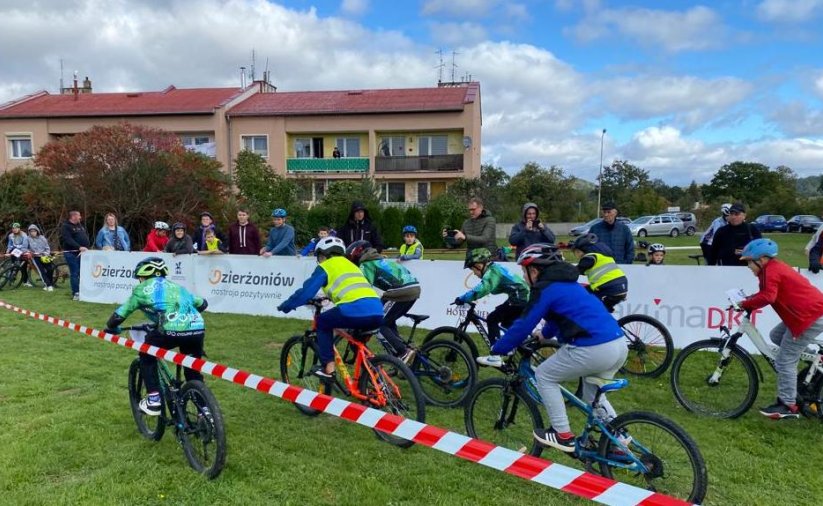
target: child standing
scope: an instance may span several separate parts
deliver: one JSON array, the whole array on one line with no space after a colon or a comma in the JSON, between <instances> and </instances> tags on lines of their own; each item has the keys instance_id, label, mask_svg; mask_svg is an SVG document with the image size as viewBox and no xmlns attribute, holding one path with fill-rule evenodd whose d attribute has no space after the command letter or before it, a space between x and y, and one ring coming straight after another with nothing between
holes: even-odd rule
<instances>
[{"instance_id":1,"label":"child standing","mask_svg":"<svg viewBox=\"0 0 823 506\"><path fill-rule=\"evenodd\" d=\"M417 229L412 225L407 225L402 229L404 243L399 250L399 260L403 261L422 258L424 249L421 242L417 238Z\"/></svg>"},{"instance_id":2,"label":"child standing","mask_svg":"<svg viewBox=\"0 0 823 506\"><path fill-rule=\"evenodd\" d=\"M204 234L205 250L200 250L198 254L215 255L223 254L223 245L221 240L217 237L214 228L210 228L205 230Z\"/></svg>"},{"instance_id":3,"label":"child standing","mask_svg":"<svg viewBox=\"0 0 823 506\"><path fill-rule=\"evenodd\" d=\"M330 227L325 226L321 226L318 230L316 238L312 238L308 244L300 250L300 256L310 256L314 254L315 247L319 241L331 235L333 235Z\"/></svg>"}]
</instances>

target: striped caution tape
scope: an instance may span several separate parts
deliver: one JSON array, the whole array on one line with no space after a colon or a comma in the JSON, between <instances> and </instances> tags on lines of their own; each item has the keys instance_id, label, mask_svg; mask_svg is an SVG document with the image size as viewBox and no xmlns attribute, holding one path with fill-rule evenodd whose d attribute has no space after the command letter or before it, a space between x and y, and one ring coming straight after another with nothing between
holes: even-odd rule
<instances>
[{"instance_id":1,"label":"striped caution tape","mask_svg":"<svg viewBox=\"0 0 823 506\"><path fill-rule=\"evenodd\" d=\"M649 506L687 505L685 501L636 487L518 452L431 425L411 420L361 405L206 360L196 358L53 317L24 309L0 301L1 307L26 316L144 353L228 381L368 427L388 433L469 461L607 505L622 506L638 505Z\"/></svg>"}]
</instances>

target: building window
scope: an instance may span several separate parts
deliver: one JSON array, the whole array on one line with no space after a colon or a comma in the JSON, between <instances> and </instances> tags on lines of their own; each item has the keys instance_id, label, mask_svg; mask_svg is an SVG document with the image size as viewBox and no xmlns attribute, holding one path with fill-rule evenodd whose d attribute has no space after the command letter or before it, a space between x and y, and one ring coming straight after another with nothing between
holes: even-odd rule
<instances>
[{"instance_id":1,"label":"building window","mask_svg":"<svg viewBox=\"0 0 823 506\"><path fill-rule=\"evenodd\" d=\"M341 153L341 157L360 157L360 138L336 138L336 146L340 153Z\"/></svg>"},{"instance_id":2,"label":"building window","mask_svg":"<svg viewBox=\"0 0 823 506\"><path fill-rule=\"evenodd\" d=\"M422 136L418 138L418 151L420 156L447 155L447 135L434 135L432 136Z\"/></svg>"},{"instance_id":3,"label":"building window","mask_svg":"<svg viewBox=\"0 0 823 506\"><path fill-rule=\"evenodd\" d=\"M395 137L382 137L378 147L378 155L386 157L393 156L405 156L405 137L401 136Z\"/></svg>"},{"instance_id":4,"label":"building window","mask_svg":"<svg viewBox=\"0 0 823 506\"><path fill-rule=\"evenodd\" d=\"M423 204L428 203L429 199L429 182L418 182L417 187L417 202Z\"/></svg>"},{"instance_id":5,"label":"building window","mask_svg":"<svg viewBox=\"0 0 823 506\"><path fill-rule=\"evenodd\" d=\"M381 202L405 202L405 182L388 182L381 184L381 193L380 198Z\"/></svg>"},{"instance_id":6,"label":"building window","mask_svg":"<svg viewBox=\"0 0 823 506\"><path fill-rule=\"evenodd\" d=\"M211 137L207 135L181 135L180 138L181 142L185 149L202 154L214 158L216 157L216 149L215 144Z\"/></svg>"},{"instance_id":7,"label":"building window","mask_svg":"<svg viewBox=\"0 0 823 506\"><path fill-rule=\"evenodd\" d=\"M312 158L312 142L310 138L299 138L295 140L295 158Z\"/></svg>"},{"instance_id":8,"label":"building window","mask_svg":"<svg viewBox=\"0 0 823 506\"><path fill-rule=\"evenodd\" d=\"M8 137L10 158L15 159L27 159L32 158L32 140L30 136L16 136L16 137Z\"/></svg>"},{"instance_id":9,"label":"building window","mask_svg":"<svg viewBox=\"0 0 823 506\"><path fill-rule=\"evenodd\" d=\"M250 151L263 157L264 158L268 158L268 149L267 136L241 136L241 138L243 149Z\"/></svg>"},{"instance_id":10,"label":"building window","mask_svg":"<svg viewBox=\"0 0 823 506\"><path fill-rule=\"evenodd\" d=\"M326 181L322 180L314 181L314 201L317 202L323 199L325 195L326 189Z\"/></svg>"}]
</instances>

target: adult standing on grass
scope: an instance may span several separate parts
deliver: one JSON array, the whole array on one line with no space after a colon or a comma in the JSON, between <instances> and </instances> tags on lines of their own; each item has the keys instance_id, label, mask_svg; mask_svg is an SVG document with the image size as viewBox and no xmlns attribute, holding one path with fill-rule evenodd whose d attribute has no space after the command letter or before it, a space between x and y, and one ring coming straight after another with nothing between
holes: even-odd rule
<instances>
[{"instance_id":1,"label":"adult standing on grass","mask_svg":"<svg viewBox=\"0 0 823 506\"><path fill-rule=\"evenodd\" d=\"M345 224L337 229L337 237L341 238L347 246L358 240L363 240L369 242L378 252L382 253L384 246L378 230L372 221L366 208L362 202L356 201L352 203L350 211Z\"/></svg>"},{"instance_id":2,"label":"adult standing on grass","mask_svg":"<svg viewBox=\"0 0 823 506\"><path fill-rule=\"evenodd\" d=\"M68 213L68 218L63 224L61 228L60 241L61 246L64 252L64 257L70 272L70 283L73 301L79 300L79 283L81 260L81 255L88 250L91 245L88 233L81 222L82 216L78 210L73 210Z\"/></svg>"},{"instance_id":3,"label":"adult standing on grass","mask_svg":"<svg viewBox=\"0 0 823 506\"><path fill-rule=\"evenodd\" d=\"M258 255L261 248L261 242L259 232L256 226L249 221L249 215L248 208L242 207L237 210L237 221L230 226L228 232L228 251L230 254L247 255Z\"/></svg>"},{"instance_id":4,"label":"adult standing on grass","mask_svg":"<svg viewBox=\"0 0 823 506\"><path fill-rule=\"evenodd\" d=\"M708 265L714 265L714 260L712 256L712 247L714 236L719 229L727 224L729 213L731 207L731 203L725 203L720 206L721 215L713 220L709 227L704 232L700 239L700 246L704 257Z\"/></svg>"},{"instance_id":5,"label":"adult standing on grass","mask_svg":"<svg viewBox=\"0 0 823 506\"><path fill-rule=\"evenodd\" d=\"M517 259L524 248L533 244L540 243L555 244L555 236L548 226L539 219L539 207L534 203L525 203L522 209L522 220L513 226L509 238L509 244L516 246L515 256Z\"/></svg>"},{"instance_id":6,"label":"adult standing on grass","mask_svg":"<svg viewBox=\"0 0 823 506\"><path fill-rule=\"evenodd\" d=\"M615 262L619 264L630 264L633 262L635 253L634 248L634 238L628 226L623 223L616 221L618 210L613 202L607 201L601 207L602 219L591 227L589 233L596 235L599 243L604 244L609 247L614 255Z\"/></svg>"},{"instance_id":7,"label":"adult standing on grass","mask_svg":"<svg viewBox=\"0 0 823 506\"><path fill-rule=\"evenodd\" d=\"M465 242L467 249L467 259L468 253L477 248L486 248L491 253L493 258L497 256L498 248L496 242L496 220L484 207L483 200L477 197L469 198L467 209L469 213L469 218L464 221L460 230L452 231L454 240L457 245L461 244ZM445 238L449 235L447 230L443 230L443 237Z\"/></svg>"},{"instance_id":8,"label":"adult standing on grass","mask_svg":"<svg viewBox=\"0 0 823 506\"><path fill-rule=\"evenodd\" d=\"M104 220L104 224L98 232L95 242L95 247L102 250L130 251L130 239L125 229L119 225L115 213L107 213Z\"/></svg>"},{"instance_id":9,"label":"adult standing on grass","mask_svg":"<svg viewBox=\"0 0 823 506\"><path fill-rule=\"evenodd\" d=\"M711 252L712 260L711 265L740 266L746 266L747 262L741 259L741 255L745 246L753 240L762 238L761 231L751 224L745 222L746 214L744 204L737 202L730 207L726 226L719 228L714 235Z\"/></svg>"}]
</instances>

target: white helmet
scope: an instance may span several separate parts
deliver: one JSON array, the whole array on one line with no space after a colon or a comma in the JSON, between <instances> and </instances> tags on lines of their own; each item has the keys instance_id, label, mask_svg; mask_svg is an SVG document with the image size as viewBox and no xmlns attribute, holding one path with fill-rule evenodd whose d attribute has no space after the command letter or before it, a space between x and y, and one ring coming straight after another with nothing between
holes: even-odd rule
<instances>
[{"instance_id":1,"label":"white helmet","mask_svg":"<svg viewBox=\"0 0 823 506\"><path fill-rule=\"evenodd\" d=\"M315 248L315 255L323 254L327 257L333 254L344 255L346 249L344 241L337 237L325 237L318 242Z\"/></svg>"},{"instance_id":2,"label":"white helmet","mask_svg":"<svg viewBox=\"0 0 823 506\"><path fill-rule=\"evenodd\" d=\"M154 228L158 230L162 230L169 231L170 229L169 225L165 222L161 221L158 221L154 223Z\"/></svg>"},{"instance_id":3,"label":"white helmet","mask_svg":"<svg viewBox=\"0 0 823 506\"><path fill-rule=\"evenodd\" d=\"M730 213L731 203L723 203L720 208L721 212L723 216L729 216Z\"/></svg>"}]
</instances>

